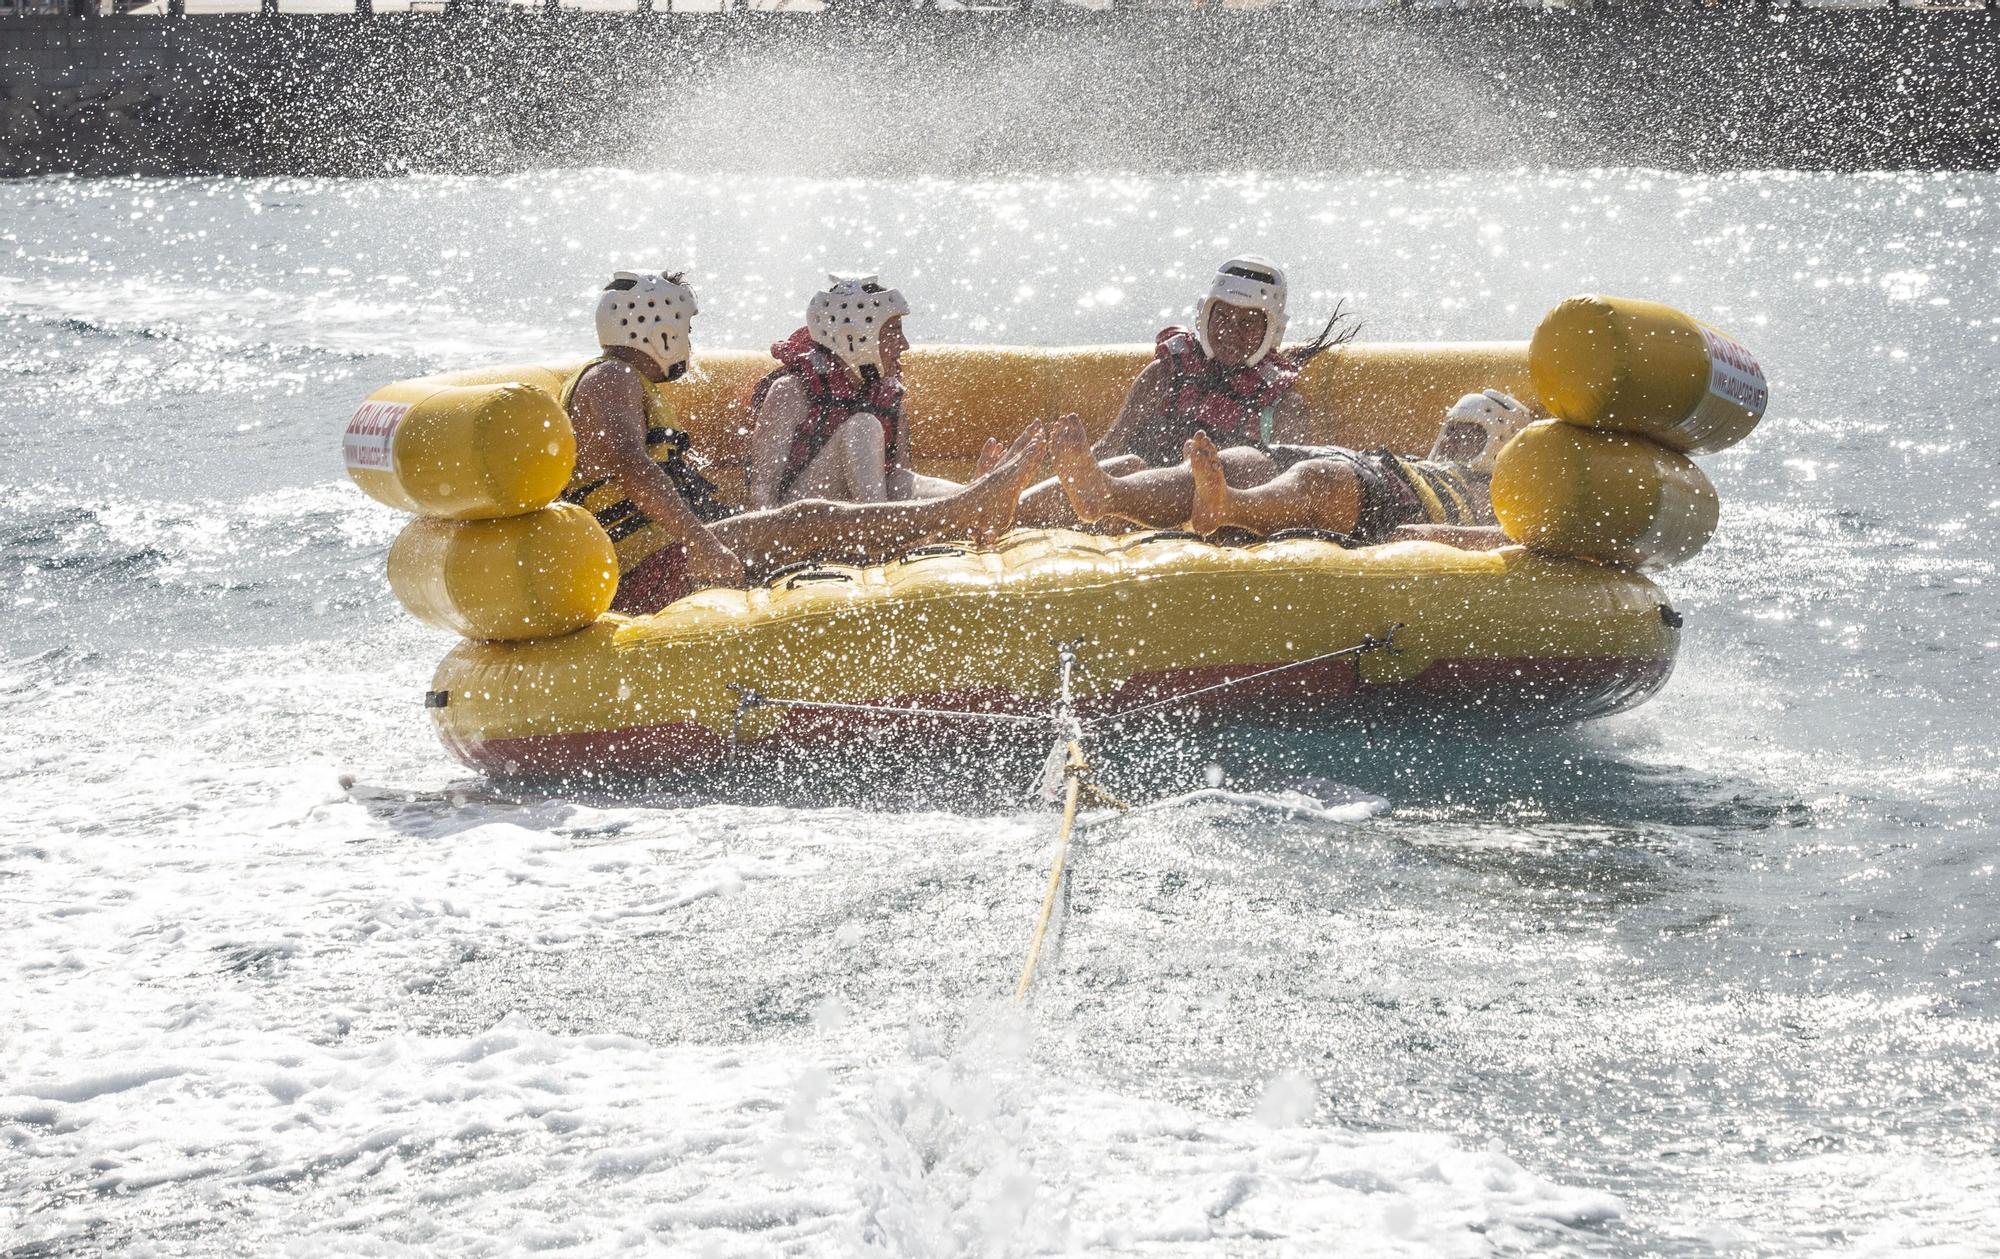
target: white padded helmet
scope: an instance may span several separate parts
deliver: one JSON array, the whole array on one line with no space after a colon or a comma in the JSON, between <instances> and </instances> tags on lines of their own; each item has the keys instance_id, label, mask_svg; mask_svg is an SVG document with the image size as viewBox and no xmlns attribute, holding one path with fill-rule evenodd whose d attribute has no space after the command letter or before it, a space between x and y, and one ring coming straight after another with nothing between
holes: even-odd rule
<instances>
[{"instance_id":1,"label":"white padded helmet","mask_svg":"<svg viewBox=\"0 0 2000 1259\"><path fill-rule=\"evenodd\" d=\"M881 367L880 329L888 320L910 314L910 307L899 290L884 288L875 275L835 275L831 275L829 288L814 295L808 306L807 325L811 339L856 369Z\"/></svg>"},{"instance_id":2,"label":"white padded helmet","mask_svg":"<svg viewBox=\"0 0 2000 1259\"><path fill-rule=\"evenodd\" d=\"M1535 418L1523 403L1499 390L1487 389L1477 393L1465 395L1449 408L1431 452L1432 459L1452 457L1452 452L1471 449L1476 432L1477 452L1469 457L1453 457L1454 461L1476 474L1491 475L1501 450L1511 438Z\"/></svg>"},{"instance_id":3,"label":"white padded helmet","mask_svg":"<svg viewBox=\"0 0 2000 1259\"><path fill-rule=\"evenodd\" d=\"M1283 270L1275 263L1259 255L1246 255L1225 261L1218 270L1198 313L1196 335L1203 353L1212 359L1214 352L1208 328L1210 313L1218 302L1262 312L1265 316L1264 338L1246 364L1253 367L1278 346L1286 328L1286 283Z\"/></svg>"},{"instance_id":4,"label":"white padded helmet","mask_svg":"<svg viewBox=\"0 0 2000 1259\"><path fill-rule=\"evenodd\" d=\"M601 294L595 315L599 342L604 347L624 347L639 350L652 359L671 380L685 373L689 361L691 318L699 312L693 292L678 273L667 274L618 271Z\"/></svg>"}]
</instances>

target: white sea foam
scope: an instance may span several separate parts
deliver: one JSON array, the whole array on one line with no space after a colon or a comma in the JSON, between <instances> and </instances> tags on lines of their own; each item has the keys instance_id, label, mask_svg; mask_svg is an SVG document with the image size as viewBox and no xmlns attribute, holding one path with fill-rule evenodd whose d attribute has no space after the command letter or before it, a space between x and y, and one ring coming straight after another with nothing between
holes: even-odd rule
<instances>
[{"instance_id":1,"label":"white sea foam","mask_svg":"<svg viewBox=\"0 0 2000 1259\"><path fill-rule=\"evenodd\" d=\"M142 1254L841 1253L1980 1253L2000 1226L1995 1123L1994 561L1978 544L1996 511L1979 423L1965 411L1993 357L1991 174L1686 176L1638 171L808 183L602 170L406 181L25 181L0 186L0 460L10 469L0 528L13 582L0 630L0 1245ZM1025 1021L1003 1009L1048 869L1049 819L527 798L461 776L426 725L421 696L449 640L403 617L381 585L381 554L402 521L331 478L350 406L389 375L585 349L592 287L612 267L690 263L705 299L698 345L760 346L785 332L824 269L875 260L918 300L921 341L1135 342L1185 314L1214 258L1252 248L1288 259L1299 311L1358 301L1371 338L1523 338L1549 302L1585 289L1664 298L1747 338L1772 374L1774 410L1743 446L1701 459L1725 504L1716 542L1659 582L1688 620L1678 674L1645 710L1586 730L1463 744L1415 735L1190 744L1168 789L1213 786L1079 837L1061 932ZM1238 785L1237 763L1277 751L1301 754L1299 798Z\"/></svg>"},{"instance_id":2,"label":"white sea foam","mask_svg":"<svg viewBox=\"0 0 2000 1259\"><path fill-rule=\"evenodd\" d=\"M204 768L195 752L150 767L166 809L129 820L88 800L30 799L40 823L0 829L0 876L21 892L0 904L0 968L9 973L0 1129L15 1155L0 1184L24 1212L10 1240L58 1245L82 1236L140 1241L162 1213L202 1222L187 1249L351 1253L355 1242L452 1254L503 1238L559 1253L592 1253L645 1241L724 1253L1031 1253L1045 1250L1191 1252L1221 1240L1236 1254L1333 1250L1472 1255L1615 1216L1610 1197L1561 1188L1496 1154L1437 1137L1296 1127L1312 1110L1294 1099L1259 1124L1070 1083L1034 1065L1035 1024L998 1012L883 1042L879 1012L860 1030L830 998L812 1034L765 1044L677 1048L615 1034L558 1034L516 1014L475 1035L404 1031L411 1007L473 957L525 950L587 956L622 941L689 942L682 916L715 897L776 901L830 858L766 857L759 837L793 821L760 809L704 813L528 804L449 807L444 796L342 789L330 768ZM1022 819L958 827L1016 851L1036 830ZM850 841L866 815L828 815ZM239 801L175 810L172 799Z\"/></svg>"},{"instance_id":3,"label":"white sea foam","mask_svg":"<svg viewBox=\"0 0 2000 1259\"><path fill-rule=\"evenodd\" d=\"M15 315L107 335L187 341L214 355L240 356L265 351L306 351L365 356L395 355L443 361L500 357L521 360L558 356L569 348L553 330L493 316L491 312L442 304L409 283L386 284L382 279L322 276L302 292L299 283L229 287L192 283L177 277L91 272L65 280L0 275L0 305Z\"/></svg>"}]
</instances>

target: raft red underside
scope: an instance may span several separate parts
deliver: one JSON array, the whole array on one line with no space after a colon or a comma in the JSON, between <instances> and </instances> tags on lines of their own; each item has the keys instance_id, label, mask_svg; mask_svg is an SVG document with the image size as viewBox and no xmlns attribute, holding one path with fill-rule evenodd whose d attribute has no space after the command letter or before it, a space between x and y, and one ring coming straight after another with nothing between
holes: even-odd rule
<instances>
[{"instance_id":1,"label":"raft red underside","mask_svg":"<svg viewBox=\"0 0 2000 1259\"><path fill-rule=\"evenodd\" d=\"M1362 684L1351 661L1335 661L1216 691L1172 707L1181 718L1218 722L1341 723L1354 720L1442 720L1522 727L1562 725L1622 711L1643 702L1663 686L1674 668L1672 657L1575 657L1514 660L1473 659L1437 661L1414 679L1394 684ZM450 751L473 768L500 775L645 774L697 772L720 765L730 750L727 737L694 722L675 722L640 727L480 741L455 739L447 727L440 727ZM829 751L886 734L951 733L958 723L932 718L865 713L795 710L785 713L777 729L756 739L757 747ZM1256 673L1270 664L1169 670L1135 677L1082 710L1085 717L1120 712L1154 700ZM1040 711L1012 694L941 692L883 698L883 705L974 711L1032 713Z\"/></svg>"}]
</instances>

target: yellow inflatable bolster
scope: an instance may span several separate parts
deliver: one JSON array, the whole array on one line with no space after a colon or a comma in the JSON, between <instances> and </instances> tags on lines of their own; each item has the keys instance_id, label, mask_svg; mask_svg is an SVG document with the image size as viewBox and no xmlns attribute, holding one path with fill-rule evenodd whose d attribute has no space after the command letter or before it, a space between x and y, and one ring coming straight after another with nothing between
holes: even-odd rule
<instances>
[{"instance_id":1,"label":"yellow inflatable bolster","mask_svg":"<svg viewBox=\"0 0 2000 1259\"><path fill-rule=\"evenodd\" d=\"M1716 528L1719 507L1716 493L1705 475L1687 458L1644 438L1590 431L1552 420L1529 426L1509 442L1499 457L1491 483L1495 515L1508 537L1541 553L1646 568L1662 568L1685 561L1700 551Z\"/></svg>"},{"instance_id":2,"label":"yellow inflatable bolster","mask_svg":"<svg viewBox=\"0 0 2000 1259\"><path fill-rule=\"evenodd\" d=\"M420 518L411 522L395 540L387 560L391 590L410 613L432 626L478 640L530 640L564 635L594 622L611 606L620 574L610 538L589 512L568 503L527 514L495 520L466 521Z\"/></svg>"},{"instance_id":3,"label":"yellow inflatable bolster","mask_svg":"<svg viewBox=\"0 0 2000 1259\"><path fill-rule=\"evenodd\" d=\"M379 502L416 514L459 520L501 518L529 513L553 501L566 486L576 460L574 435L565 412L547 391L518 381L477 385L445 385L422 379L394 384L377 391L353 414L343 439L343 453L348 474L361 489Z\"/></svg>"},{"instance_id":4,"label":"yellow inflatable bolster","mask_svg":"<svg viewBox=\"0 0 2000 1259\"><path fill-rule=\"evenodd\" d=\"M811 745L828 717L741 708L741 685L770 696L844 703L991 703L1038 712L1056 700L1051 643L1082 640L1087 654L1078 697L1111 711L1281 662L1306 660L1402 622L1397 651L1327 668L1314 682L1277 678L1275 689L1216 692L1214 712L1267 715L1294 701L1327 718L1371 695L1412 716L1459 705L1515 705L1522 721L1570 721L1631 706L1667 680L1679 639L1659 588L1638 572L1530 554L1517 547L1473 552L1417 540L1349 551L1322 539L1292 538L1232 549L1157 533L1108 536L1021 529L986 551L956 553L956 547L868 568L831 567L751 590L704 590L649 617L609 616L579 633L536 644L458 643L435 673L432 717L449 748L472 765L502 770L608 771L698 767L723 754L734 739Z\"/></svg>"},{"instance_id":5,"label":"yellow inflatable bolster","mask_svg":"<svg viewBox=\"0 0 2000 1259\"><path fill-rule=\"evenodd\" d=\"M1761 365L1740 343L1668 306L1634 299L1587 296L1564 300L1538 325L1530 345L1530 369L1536 393L1550 412L1575 425L1640 434L1687 453L1710 453L1735 445L1751 432L1765 411L1769 393Z\"/></svg>"},{"instance_id":6,"label":"yellow inflatable bolster","mask_svg":"<svg viewBox=\"0 0 2000 1259\"><path fill-rule=\"evenodd\" d=\"M1079 347L934 346L912 349L903 360L913 452L919 472L965 477L987 436L1011 441L1029 421L1078 411L1094 438L1109 429L1135 376L1155 357L1149 345ZM1526 342L1352 345L1317 358L1298 383L1307 411L1302 441L1420 453L1430 448L1446 409L1463 394L1491 387L1533 399ZM767 353L718 349L697 356L700 373L665 387L696 449L725 483L746 459L750 417L745 405L757 381L776 366ZM553 400L583 359L541 364L513 364L452 372L390 386L370 400L405 400L447 387L530 385ZM403 508L403 500L376 494L381 500Z\"/></svg>"}]
</instances>

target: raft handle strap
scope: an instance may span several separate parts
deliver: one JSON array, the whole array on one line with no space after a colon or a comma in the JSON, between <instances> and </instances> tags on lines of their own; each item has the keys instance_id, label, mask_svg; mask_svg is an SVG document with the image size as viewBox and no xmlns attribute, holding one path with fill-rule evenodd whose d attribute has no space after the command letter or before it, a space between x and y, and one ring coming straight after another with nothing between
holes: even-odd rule
<instances>
[{"instance_id":1,"label":"raft handle strap","mask_svg":"<svg viewBox=\"0 0 2000 1259\"><path fill-rule=\"evenodd\" d=\"M732 741L740 743L743 718L750 712L765 707L786 710L817 710L978 721L996 724L1043 727L1049 722L1047 716L932 708L906 705L857 703L773 698L738 683L730 683L727 688L738 696L732 727Z\"/></svg>"},{"instance_id":2,"label":"raft handle strap","mask_svg":"<svg viewBox=\"0 0 2000 1259\"><path fill-rule=\"evenodd\" d=\"M909 551L898 557L899 561L906 564L934 558L961 557L969 553L966 549L949 543L941 543L921 546Z\"/></svg>"},{"instance_id":3,"label":"raft handle strap","mask_svg":"<svg viewBox=\"0 0 2000 1259\"><path fill-rule=\"evenodd\" d=\"M800 585L831 582L851 582L855 580L851 573L835 569L817 569L793 573L784 582L784 589L794 589Z\"/></svg>"},{"instance_id":4,"label":"raft handle strap","mask_svg":"<svg viewBox=\"0 0 2000 1259\"><path fill-rule=\"evenodd\" d=\"M1117 712L1092 718L1082 724L1091 729L1120 722L1132 717L1188 701L1201 696L1287 672L1350 657L1354 657L1380 650L1393 655L1401 654L1400 649L1394 646L1395 635L1405 627L1404 622L1391 623L1381 637L1365 635L1360 643L1341 649L1305 659L1275 666L1240 677L1223 681Z\"/></svg>"},{"instance_id":5,"label":"raft handle strap","mask_svg":"<svg viewBox=\"0 0 2000 1259\"><path fill-rule=\"evenodd\" d=\"M1345 549L1356 549L1360 544L1352 535L1330 529L1307 526L1299 526L1278 531L1262 537L1261 542L1274 542L1301 539L1308 539L1334 542Z\"/></svg>"},{"instance_id":6,"label":"raft handle strap","mask_svg":"<svg viewBox=\"0 0 2000 1259\"><path fill-rule=\"evenodd\" d=\"M800 560L782 566L770 571L763 579L763 584L768 588L775 587L780 580L793 574L817 568L817 560Z\"/></svg>"}]
</instances>

